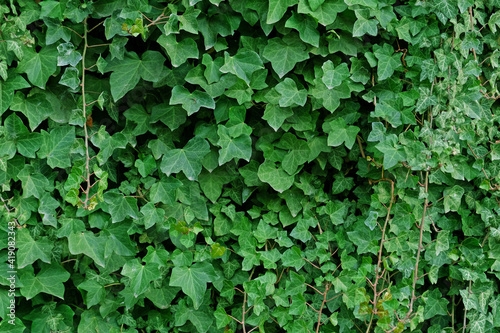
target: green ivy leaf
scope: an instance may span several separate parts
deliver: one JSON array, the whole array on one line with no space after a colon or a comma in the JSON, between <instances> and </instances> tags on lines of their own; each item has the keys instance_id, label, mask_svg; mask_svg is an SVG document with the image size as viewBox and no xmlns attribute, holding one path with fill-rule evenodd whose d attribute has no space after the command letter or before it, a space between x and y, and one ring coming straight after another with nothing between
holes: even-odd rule
<instances>
[{"instance_id":1,"label":"green ivy leaf","mask_svg":"<svg viewBox=\"0 0 500 333\"><path fill-rule=\"evenodd\" d=\"M391 134L386 137L384 141L379 143L375 147L384 154L384 160L383 164L386 169L390 169L398 163L406 159L406 154L404 150L399 148L401 147L397 144L398 140L397 135Z\"/></svg>"},{"instance_id":2,"label":"green ivy leaf","mask_svg":"<svg viewBox=\"0 0 500 333\"><path fill-rule=\"evenodd\" d=\"M131 288L134 295L136 297L145 293L149 287L150 283L154 280L158 278L159 272L157 265L151 264L142 265L137 258L135 260L127 262L123 267L121 274L128 277L130 279L129 286Z\"/></svg>"},{"instance_id":3,"label":"green ivy leaf","mask_svg":"<svg viewBox=\"0 0 500 333\"><path fill-rule=\"evenodd\" d=\"M54 46L46 46L37 53L34 48L25 48L23 59L19 64L17 68L18 72L27 74L29 81L34 85L42 89L45 89L46 84L51 75L55 73L57 69L57 56L58 52Z\"/></svg>"},{"instance_id":4,"label":"green ivy leaf","mask_svg":"<svg viewBox=\"0 0 500 333\"><path fill-rule=\"evenodd\" d=\"M266 23L269 24L273 24L277 22L283 17L287 10L287 8L297 4L299 0L270 0L269 2L269 6L268 10Z\"/></svg>"},{"instance_id":5,"label":"green ivy leaf","mask_svg":"<svg viewBox=\"0 0 500 333\"><path fill-rule=\"evenodd\" d=\"M172 94L170 100L170 105L182 104L182 107L188 112L188 116L193 114L199 111L201 107L212 109L216 108L215 107L215 102L213 98L207 93L196 90L191 93L185 87L179 86L175 86L172 90Z\"/></svg>"},{"instance_id":6,"label":"green ivy leaf","mask_svg":"<svg viewBox=\"0 0 500 333\"><path fill-rule=\"evenodd\" d=\"M160 167L162 172L168 176L173 173L177 173L183 171L186 176L189 180L197 180L202 168L202 164L201 162L204 156L210 152L210 146L207 141L198 137L195 137L189 141L183 149L173 149L164 154Z\"/></svg>"},{"instance_id":7,"label":"green ivy leaf","mask_svg":"<svg viewBox=\"0 0 500 333\"><path fill-rule=\"evenodd\" d=\"M461 200L465 192L464 188L458 185L456 185L451 188L446 188L444 191L444 203L445 213L449 212L450 211L458 211L458 210L461 206Z\"/></svg>"},{"instance_id":8,"label":"green ivy leaf","mask_svg":"<svg viewBox=\"0 0 500 333\"><path fill-rule=\"evenodd\" d=\"M54 112L54 110L44 94L39 93L26 98L24 94L17 91L12 101L12 105L9 107L14 111L19 111L23 113L28 119L31 131L33 131L46 119Z\"/></svg>"},{"instance_id":9,"label":"green ivy leaf","mask_svg":"<svg viewBox=\"0 0 500 333\"><path fill-rule=\"evenodd\" d=\"M263 63L261 59L258 54L252 51L242 51L231 57L229 53L225 52L224 61L224 65L219 68L220 72L225 73L231 73L243 80L249 85L252 77L252 74L256 71L264 68Z\"/></svg>"},{"instance_id":10,"label":"green ivy leaf","mask_svg":"<svg viewBox=\"0 0 500 333\"><path fill-rule=\"evenodd\" d=\"M183 292L192 299L194 308L196 310L200 307L206 291L208 282L213 282L216 278L216 274L212 265L206 262L199 263L196 263L189 267L183 266L179 267L175 266L172 270L169 286L181 287Z\"/></svg>"},{"instance_id":11,"label":"green ivy leaf","mask_svg":"<svg viewBox=\"0 0 500 333\"><path fill-rule=\"evenodd\" d=\"M46 158L48 165L52 168L66 168L71 166L70 151L76 139L75 131L75 127L71 126L64 126L55 128L49 133L42 131L42 141L38 155L39 158Z\"/></svg>"},{"instance_id":12,"label":"green ivy leaf","mask_svg":"<svg viewBox=\"0 0 500 333\"><path fill-rule=\"evenodd\" d=\"M276 91L282 96L279 100L279 104L281 107L298 106L304 106L307 100L307 91L303 89L299 90L298 89L295 81L289 78L284 78L286 79L276 85Z\"/></svg>"},{"instance_id":13,"label":"green ivy leaf","mask_svg":"<svg viewBox=\"0 0 500 333\"><path fill-rule=\"evenodd\" d=\"M182 39L180 42L177 42L175 35L161 35L157 41L166 51L170 59L173 66L178 67L186 62L189 58L197 59L199 55L199 51L196 43L193 39L189 38Z\"/></svg>"},{"instance_id":14,"label":"green ivy leaf","mask_svg":"<svg viewBox=\"0 0 500 333\"><path fill-rule=\"evenodd\" d=\"M360 128L356 126L348 126L343 118L338 118L328 122L323 123L323 131L328 134L328 145L336 147L344 143L347 148L351 149L355 142L357 133L360 131Z\"/></svg>"},{"instance_id":15,"label":"green ivy leaf","mask_svg":"<svg viewBox=\"0 0 500 333\"><path fill-rule=\"evenodd\" d=\"M149 192L151 203L155 204L161 202L168 205L173 205L176 200L177 196L176 191L181 185L182 187L182 182L172 177L164 178L152 185Z\"/></svg>"},{"instance_id":16,"label":"green ivy leaf","mask_svg":"<svg viewBox=\"0 0 500 333\"><path fill-rule=\"evenodd\" d=\"M114 100L117 101L136 86L141 78L146 81L153 82L157 82L162 76L165 69L163 65L165 59L161 53L156 51L147 51L142 54L142 59L134 52L127 52L123 60L116 59L109 61L106 67L106 72L112 72L110 79L111 94Z\"/></svg>"},{"instance_id":17,"label":"green ivy leaf","mask_svg":"<svg viewBox=\"0 0 500 333\"><path fill-rule=\"evenodd\" d=\"M93 259L96 264L102 267L105 267L104 255L104 251L106 239L102 237L96 237L92 232L88 231L84 231L80 232L75 232L70 234L68 238L68 247L71 254L75 255L80 254L84 254Z\"/></svg>"},{"instance_id":18,"label":"green ivy leaf","mask_svg":"<svg viewBox=\"0 0 500 333\"><path fill-rule=\"evenodd\" d=\"M296 38L288 38L286 39L274 38L269 40L263 51L263 57L271 62L272 67L279 76L280 78L292 70L296 64L309 58L309 54L305 51L305 44Z\"/></svg>"},{"instance_id":19,"label":"green ivy leaf","mask_svg":"<svg viewBox=\"0 0 500 333\"><path fill-rule=\"evenodd\" d=\"M35 275L32 267L26 272L20 275L20 280L23 287L20 288L21 295L27 299L31 299L42 292L63 299L65 288L63 283L69 279L70 275L63 267L55 263L51 263L53 264L44 266L39 273Z\"/></svg>"},{"instance_id":20,"label":"green ivy leaf","mask_svg":"<svg viewBox=\"0 0 500 333\"><path fill-rule=\"evenodd\" d=\"M306 43L310 44L316 47L319 47L320 35L317 29L318 24L316 20L310 16L306 15L301 15L297 13L293 13L291 17L286 21L285 26L287 28L291 28L297 30L301 39Z\"/></svg>"},{"instance_id":21,"label":"green ivy leaf","mask_svg":"<svg viewBox=\"0 0 500 333\"><path fill-rule=\"evenodd\" d=\"M347 64L343 63L336 67L335 68L331 60L329 60L323 64L322 68L324 73L322 79L323 82L328 89L334 88L340 85L344 80L348 78L350 74Z\"/></svg>"},{"instance_id":22,"label":"green ivy leaf","mask_svg":"<svg viewBox=\"0 0 500 333\"><path fill-rule=\"evenodd\" d=\"M284 171L282 167L277 167L276 164L268 160L259 166L257 174L260 181L267 183L275 190L281 193L286 190L290 188L293 184L294 180L294 176L290 176Z\"/></svg>"},{"instance_id":23,"label":"green ivy leaf","mask_svg":"<svg viewBox=\"0 0 500 333\"><path fill-rule=\"evenodd\" d=\"M30 233L27 229L23 228L17 232L16 237L16 245L18 249L17 256L17 265L18 269L23 268L28 265L32 264L39 259L46 263L51 263L51 252L53 247L53 243L49 239L45 237L35 240L31 237Z\"/></svg>"}]
</instances>

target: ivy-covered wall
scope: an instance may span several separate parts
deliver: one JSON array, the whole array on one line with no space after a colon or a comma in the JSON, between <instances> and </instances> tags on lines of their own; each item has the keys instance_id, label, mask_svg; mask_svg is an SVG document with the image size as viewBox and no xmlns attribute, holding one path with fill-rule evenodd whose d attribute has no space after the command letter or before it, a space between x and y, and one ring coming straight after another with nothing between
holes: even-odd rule
<instances>
[{"instance_id":1,"label":"ivy-covered wall","mask_svg":"<svg viewBox=\"0 0 500 333\"><path fill-rule=\"evenodd\" d=\"M326 332L500 332L500 163L500 144L498 98L500 7L499 0L188 0L166 1L128 0L8 0L0 3L0 260L0 332Z\"/></svg>"}]
</instances>

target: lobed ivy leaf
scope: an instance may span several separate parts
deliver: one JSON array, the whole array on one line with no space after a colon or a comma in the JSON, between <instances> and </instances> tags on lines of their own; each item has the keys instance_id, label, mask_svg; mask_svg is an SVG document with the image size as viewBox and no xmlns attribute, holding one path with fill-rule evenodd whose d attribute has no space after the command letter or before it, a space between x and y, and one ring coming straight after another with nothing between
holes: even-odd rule
<instances>
[{"instance_id":1,"label":"lobed ivy leaf","mask_svg":"<svg viewBox=\"0 0 500 333\"><path fill-rule=\"evenodd\" d=\"M162 172L169 176L173 173L177 173L183 171L187 178L191 180L197 180L202 168L202 164L201 162L204 156L210 152L210 146L207 141L198 137L195 137L189 141L183 149L173 149L164 154L160 167Z\"/></svg>"},{"instance_id":2,"label":"lobed ivy leaf","mask_svg":"<svg viewBox=\"0 0 500 333\"><path fill-rule=\"evenodd\" d=\"M175 86L172 91L172 95L169 102L171 105L182 104L182 107L188 112L188 116L199 111L201 107L213 109L215 108L215 102L213 98L207 93L196 90L190 94L189 90L181 86Z\"/></svg>"},{"instance_id":3,"label":"lobed ivy leaf","mask_svg":"<svg viewBox=\"0 0 500 333\"><path fill-rule=\"evenodd\" d=\"M55 73L57 69L57 56L58 52L54 46L46 46L39 51L41 52L36 52L34 48L27 48L23 49L24 55L17 68L18 72L27 74L28 80L34 85L42 89L45 89L47 82L51 75Z\"/></svg>"},{"instance_id":4,"label":"lobed ivy leaf","mask_svg":"<svg viewBox=\"0 0 500 333\"><path fill-rule=\"evenodd\" d=\"M259 166L257 173L259 180L270 185L273 189L281 193L286 190L290 188L293 184L294 180L294 176L288 174L284 171L282 167L278 166L272 161L267 160Z\"/></svg>"},{"instance_id":5,"label":"lobed ivy leaf","mask_svg":"<svg viewBox=\"0 0 500 333\"><path fill-rule=\"evenodd\" d=\"M193 302L193 306L195 310L199 309L202 303L207 287L207 282L213 282L216 278L216 274L213 266L206 262L199 262L188 267L186 266L175 266L172 270L169 286L181 287L183 292L191 298Z\"/></svg>"},{"instance_id":6,"label":"lobed ivy leaf","mask_svg":"<svg viewBox=\"0 0 500 333\"><path fill-rule=\"evenodd\" d=\"M295 67L296 64L309 58L309 54L305 51L305 44L296 38L288 38L286 39L274 38L269 40L263 51L263 57L271 62L271 66L278 75L281 78Z\"/></svg>"}]
</instances>

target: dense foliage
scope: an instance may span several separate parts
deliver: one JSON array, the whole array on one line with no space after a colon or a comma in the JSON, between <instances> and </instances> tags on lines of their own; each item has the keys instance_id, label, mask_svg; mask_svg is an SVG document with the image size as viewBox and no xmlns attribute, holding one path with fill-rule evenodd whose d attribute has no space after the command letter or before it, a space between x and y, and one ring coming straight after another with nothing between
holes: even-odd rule
<instances>
[{"instance_id":1,"label":"dense foliage","mask_svg":"<svg viewBox=\"0 0 500 333\"><path fill-rule=\"evenodd\" d=\"M184 0L180 1L114 0L11 0L0 3L0 159L1 209L0 332L403 332L500 332L500 163L500 145L498 96L500 8L499 0ZM9 316L11 273L15 268L15 321ZM14 232L16 252L9 251Z\"/></svg>"}]
</instances>

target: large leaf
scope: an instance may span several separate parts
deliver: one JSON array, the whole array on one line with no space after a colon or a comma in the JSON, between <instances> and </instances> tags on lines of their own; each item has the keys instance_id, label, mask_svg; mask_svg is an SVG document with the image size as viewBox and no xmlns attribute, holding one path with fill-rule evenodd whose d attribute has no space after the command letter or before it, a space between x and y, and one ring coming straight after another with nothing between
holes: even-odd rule
<instances>
[{"instance_id":1,"label":"large leaf","mask_svg":"<svg viewBox=\"0 0 500 333\"><path fill-rule=\"evenodd\" d=\"M141 78L144 80L152 82L157 82L163 75L164 68L163 63L166 60L160 52L154 51L147 51L142 54L142 59L134 52L127 52L123 60L115 59L109 62L106 68L106 72L111 71L110 82L111 93L114 100L117 101L136 86Z\"/></svg>"},{"instance_id":2,"label":"large leaf","mask_svg":"<svg viewBox=\"0 0 500 333\"><path fill-rule=\"evenodd\" d=\"M50 76L56 72L57 68L57 58L58 52L54 46L46 46L39 51L41 52L36 52L34 48L25 48L23 59L19 64L17 68L20 73L26 73L30 82L34 85L44 90Z\"/></svg>"},{"instance_id":3,"label":"large leaf","mask_svg":"<svg viewBox=\"0 0 500 333\"><path fill-rule=\"evenodd\" d=\"M72 147L75 141L75 127L71 126L62 126L54 129L49 133L44 131L42 137L42 143L38 155L39 158L46 158L50 167L54 168L58 167L61 168L66 168L71 166L70 153Z\"/></svg>"},{"instance_id":4,"label":"large leaf","mask_svg":"<svg viewBox=\"0 0 500 333\"><path fill-rule=\"evenodd\" d=\"M200 306L207 288L207 283L215 280L216 276L213 266L206 262L199 263L196 263L190 267L182 266L175 266L172 270L169 286L174 286L181 287L183 292L191 298L193 302L194 309L198 309Z\"/></svg>"},{"instance_id":5,"label":"large leaf","mask_svg":"<svg viewBox=\"0 0 500 333\"><path fill-rule=\"evenodd\" d=\"M142 265L137 259L132 261L127 262L123 267L121 274L128 277L130 280L129 285L132 290L135 297L137 297L142 294L146 292L150 284L153 280L157 279L159 272L157 265L151 264Z\"/></svg>"},{"instance_id":6,"label":"large leaf","mask_svg":"<svg viewBox=\"0 0 500 333\"><path fill-rule=\"evenodd\" d=\"M267 160L259 166L258 171L258 176L261 181L267 183L275 190L281 193L289 188L293 185L294 177L293 175L290 175L285 172L282 167L277 166L272 162Z\"/></svg>"},{"instance_id":7,"label":"large leaf","mask_svg":"<svg viewBox=\"0 0 500 333\"><path fill-rule=\"evenodd\" d=\"M53 243L46 237L35 240L31 237L30 233L27 229L23 228L17 232L16 237L16 244L18 248L17 257L17 266L19 269L32 264L39 259L46 263L51 263L51 251L53 247Z\"/></svg>"},{"instance_id":8,"label":"large leaf","mask_svg":"<svg viewBox=\"0 0 500 333\"><path fill-rule=\"evenodd\" d=\"M202 169L202 164L201 162L204 156L210 152L210 146L207 141L198 137L195 137L189 141L183 149L174 149L167 152L163 157L160 168L162 172L163 172L168 176L173 173L177 173L183 171L187 178L191 180L196 180Z\"/></svg>"},{"instance_id":9,"label":"large leaf","mask_svg":"<svg viewBox=\"0 0 500 333\"><path fill-rule=\"evenodd\" d=\"M58 264L54 263L53 264L44 266L43 267L40 272L35 275L32 268L20 276L20 280L23 286L20 290L22 296L29 300L40 293L44 293L55 296L62 299L64 298L65 287L63 283L69 279L70 273Z\"/></svg>"},{"instance_id":10,"label":"large leaf","mask_svg":"<svg viewBox=\"0 0 500 333\"><path fill-rule=\"evenodd\" d=\"M269 40L263 52L263 57L271 62L272 67L279 76L280 78L292 70L296 64L309 58L309 54L305 50L305 45L299 39L295 38L282 39L278 38L274 38Z\"/></svg>"}]
</instances>

